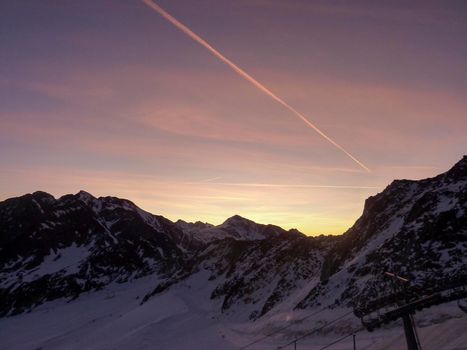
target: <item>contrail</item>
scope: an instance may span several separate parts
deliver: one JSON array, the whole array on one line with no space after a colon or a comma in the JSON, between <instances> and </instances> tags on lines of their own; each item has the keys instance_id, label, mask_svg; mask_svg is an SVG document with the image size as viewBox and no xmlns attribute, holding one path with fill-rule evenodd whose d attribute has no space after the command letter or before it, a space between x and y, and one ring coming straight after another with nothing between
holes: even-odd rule
<instances>
[{"instance_id":1,"label":"contrail","mask_svg":"<svg viewBox=\"0 0 467 350\"><path fill-rule=\"evenodd\" d=\"M364 186L342 185L320 185L298 184L285 184L263 183L234 183L216 182L204 183L211 186L214 185L228 186L239 187L252 187L263 188L261 187L270 188L297 188L322 189L320 188L327 189L377 189L380 187L374 186ZM200 184L199 182L194 184Z\"/></svg>"},{"instance_id":2,"label":"contrail","mask_svg":"<svg viewBox=\"0 0 467 350\"><path fill-rule=\"evenodd\" d=\"M206 180L201 180L200 183L210 183L217 180L222 179L222 177L213 177L215 178L204 179Z\"/></svg>"},{"instance_id":3,"label":"contrail","mask_svg":"<svg viewBox=\"0 0 467 350\"><path fill-rule=\"evenodd\" d=\"M153 1L151 0L142 0L145 4L194 40L203 46L242 77L277 102L290 111L299 118L307 125L329 142L343 152L361 167L371 173L370 169L340 145L328 136L312 123L302 114L274 93L243 70L213 47L207 42L194 32L167 12Z\"/></svg>"}]
</instances>

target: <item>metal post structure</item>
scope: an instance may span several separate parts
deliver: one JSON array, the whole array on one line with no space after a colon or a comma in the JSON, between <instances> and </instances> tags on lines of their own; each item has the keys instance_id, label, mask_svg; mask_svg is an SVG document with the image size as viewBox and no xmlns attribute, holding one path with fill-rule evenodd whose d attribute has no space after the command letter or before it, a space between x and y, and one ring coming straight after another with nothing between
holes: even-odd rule
<instances>
[{"instance_id":1,"label":"metal post structure","mask_svg":"<svg viewBox=\"0 0 467 350\"><path fill-rule=\"evenodd\" d=\"M408 314L404 314L402 317L403 321L405 334L407 345L408 350L422 350L419 346L418 340L416 334L412 317Z\"/></svg>"},{"instance_id":2,"label":"metal post structure","mask_svg":"<svg viewBox=\"0 0 467 350\"><path fill-rule=\"evenodd\" d=\"M416 325L414 318L415 317L411 314L410 316L412 323L416 339L419 349L422 349L419 336L418 337L418 333Z\"/></svg>"},{"instance_id":3,"label":"metal post structure","mask_svg":"<svg viewBox=\"0 0 467 350\"><path fill-rule=\"evenodd\" d=\"M416 330L414 321L412 315L407 313L402 316L404 326L404 330L407 344L408 350L421 350L421 348ZM405 302L409 301L406 294L406 287L410 280L397 275L396 273L385 272L386 276L392 277L393 281L397 281L404 292L405 296Z\"/></svg>"},{"instance_id":4,"label":"metal post structure","mask_svg":"<svg viewBox=\"0 0 467 350\"><path fill-rule=\"evenodd\" d=\"M353 350L356 350L356 334L353 334Z\"/></svg>"},{"instance_id":5,"label":"metal post structure","mask_svg":"<svg viewBox=\"0 0 467 350\"><path fill-rule=\"evenodd\" d=\"M449 278L440 281L444 283L429 285L425 282L421 286L417 285L409 286L410 280L390 272L385 272L385 275L391 277L393 290L391 294L380 297L369 301L362 305L358 304L354 309L354 314L361 319L364 328L371 332L376 328L378 328L387 323L402 319L407 346L407 350L422 350L413 316L416 312L428 307L445 303L456 300L460 309L467 313L467 305L462 305L461 300L467 300L467 275L462 275L458 276L456 282Z\"/></svg>"},{"instance_id":6,"label":"metal post structure","mask_svg":"<svg viewBox=\"0 0 467 350\"><path fill-rule=\"evenodd\" d=\"M294 344L294 350L297 350L297 341L295 341Z\"/></svg>"}]
</instances>

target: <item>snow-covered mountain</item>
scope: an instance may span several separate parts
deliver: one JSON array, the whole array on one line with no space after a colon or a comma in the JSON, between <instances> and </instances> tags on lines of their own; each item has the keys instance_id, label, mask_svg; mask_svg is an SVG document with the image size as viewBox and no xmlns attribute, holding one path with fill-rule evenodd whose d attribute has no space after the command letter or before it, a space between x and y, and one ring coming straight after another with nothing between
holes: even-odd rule
<instances>
[{"instance_id":1,"label":"snow-covered mountain","mask_svg":"<svg viewBox=\"0 0 467 350\"><path fill-rule=\"evenodd\" d=\"M402 180L394 181L381 193L367 200L362 215L353 226L341 236L306 237L298 233L290 232L259 241L249 240L223 240L210 244L200 251L189 264L189 271L183 268L173 277L159 285L151 295L162 291L194 274L205 274L206 283L212 285L211 299L222 299L220 312L232 314L237 312L247 319L257 319L284 302L284 308L300 309L326 305L332 307L352 307L360 302L391 291L392 281L383 273L392 272L410 279L412 286L437 288L449 281L465 278L467 266L467 157L465 157L448 172L434 178L417 181Z\"/></svg>"},{"instance_id":2,"label":"snow-covered mountain","mask_svg":"<svg viewBox=\"0 0 467 350\"><path fill-rule=\"evenodd\" d=\"M269 323L280 325L293 315L324 307L330 310L344 310L388 291L391 283L384 274L387 270L408 278L414 286L435 288L458 278L464 278L467 270L467 155L451 169L436 177L418 181L396 180L381 193L367 199L362 215L352 227L341 236L308 237L295 230L286 231L276 226L259 224L236 215L217 226L199 222L189 223L180 220L176 222L145 212L129 201L112 197L96 198L86 192L55 198L43 191L0 202L0 314L5 325L14 324L16 315L28 311L43 310L54 303L81 303L109 292L118 299L117 289L127 291L122 300L131 294L132 313L143 313L163 304L162 300L178 298L172 312L193 312L207 322L229 322L261 325L259 332L267 329ZM105 317L97 314L91 317Z\"/></svg>"},{"instance_id":3,"label":"snow-covered mountain","mask_svg":"<svg viewBox=\"0 0 467 350\"><path fill-rule=\"evenodd\" d=\"M144 212L129 201L110 197L96 199L85 191L74 195L67 195L57 199L44 192L36 192L17 198L8 199L0 204L0 314L8 314L21 312L48 300L65 297L77 297L83 292L102 288L113 281L122 282L154 273L167 274L179 268L184 263L185 255L173 238L182 233L167 219Z\"/></svg>"},{"instance_id":4,"label":"snow-covered mountain","mask_svg":"<svg viewBox=\"0 0 467 350\"><path fill-rule=\"evenodd\" d=\"M464 278L467 274L467 157L465 156L450 171L435 177L418 181L396 180L381 193L366 200L363 214L326 256L321 275L321 283L311 291L309 297L299 303L301 307L319 302L318 294L326 299L329 292L343 291L335 302L356 304L360 300L366 300L387 291L392 282L383 273L387 271L409 278L411 286L436 288L436 284L441 286L447 282Z\"/></svg>"},{"instance_id":5,"label":"snow-covered mountain","mask_svg":"<svg viewBox=\"0 0 467 350\"><path fill-rule=\"evenodd\" d=\"M190 242L198 247L207 243L222 239L231 238L235 240L261 240L275 237L286 234L293 234L304 235L295 230L286 231L278 226L272 225L267 225L259 224L238 215L234 215L221 224L216 226L198 221L194 223L188 223L180 219L174 224L184 233L182 241Z\"/></svg>"},{"instance_id":6,"label":"snow-covered mountain","mask_svg":"<svg viewBox=\"0 0 467 350\"><path fill-rule=\"evenodd\" d=\"M281 235L305 236L297 231L286 231L276 226L258 224L239 216L234 216L218 226L199 223L173 222L161 216L153 215L140 209L130 201L113 197L94 198L91 194L82 191L74 195L67 195L57 199L47 193L37 192L0 202L0 315L20 313L45 301L65 297L77 297L83 292L100 289L112 282L124 282L148 275L169 276L174 272L184 268L200 250L204 250L210 244L219 240L240 241L254 241L277 237Z\"/></svg>"},{"instance_id":7,"label":"snow-covered mountain","mask_svg":"<svg viewBox=\"0 0 467 350\"><path fill-rule=\"evenodd\" d=\"M194 276L203 279L205 284L210 286L211 290L209 298L220 303L219 312L223 314L237 315L244 319L254 320L264 315L275 306L289 297L310 283L318 280L325 255L337 240L335 237L320 237L316 238L308 237L296 232L288 232L267 239L257 240L236 240L231 237L213 242L197 253L187 264L171 277L157 285L155 289L145 297L145 301L175 285L181 283Z\"/></svg>"}]
</instances>

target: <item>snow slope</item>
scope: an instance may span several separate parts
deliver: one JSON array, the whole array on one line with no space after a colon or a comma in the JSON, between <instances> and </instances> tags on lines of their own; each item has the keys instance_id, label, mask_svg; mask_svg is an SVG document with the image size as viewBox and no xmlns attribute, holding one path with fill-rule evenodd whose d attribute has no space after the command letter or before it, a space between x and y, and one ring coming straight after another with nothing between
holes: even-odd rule
<instances>
[{"instance_id":1,"label":"snow slope","mask_svg":"<svg viewBox=\"0 0 467 350\"><path fill-rule=\"evenodd\" d=\"M190 286L196 286L195 291L184 284L141 305L139 301L155 281L150 277L145 277L129 283L111 285L106 290L86 294L74 301L58 300L39 306L31 312L0 319L0 350L44 349L90 349L97 350L120 349L167 349L176 350L237 349L285 325L294 324L289 329L255 344L249 348L259 350L275 348L287 343L304 332L346 313L347 309L335 309L301 323L293 324L293 320L305 316L303 311L290 312L257 322L241 322L217 315L215 307L206 298L208 293L200 278L190 281ZM467 317L451 304L416 315L422 326L418 330L424 350L450 350L459 349L467 344ZM405 345L401 326L393 325L388 328L371 333L365 332L357 333L358 349L387 350L403 349ZM298 349L317 349L336 340L359 325L358 321L352 314L339 323L298 343ZM330 349L351 349L350 337Z\"/></svg>"}]
</instances>

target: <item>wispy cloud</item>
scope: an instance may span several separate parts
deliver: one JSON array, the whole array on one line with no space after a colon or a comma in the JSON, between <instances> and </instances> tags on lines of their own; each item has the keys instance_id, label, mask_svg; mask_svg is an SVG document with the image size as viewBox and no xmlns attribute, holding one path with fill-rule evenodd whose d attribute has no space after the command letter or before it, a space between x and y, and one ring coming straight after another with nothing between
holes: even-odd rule
<instances>
[{"instance_id":1,"label":"wispy cloud","mask_svg":"<svg viewBox=\"0 0 467 350\"><path fill-rule=\"evenodd\" d=\"M48 97L59 99L74 100L82 98L95 98L100 99L112 97L114 93L114 90L108 87L97 85L92 86L89 82L83 81L77 81L73 82L64 80L57 82L45 81L23 80L0 78L0 84L9 87L13 87L33 91Z\"/></svg>"},{"instance_id":2,"label":"wispy cloud","mask_svg":"<svg viewBox=\"0 0 467 350\"><path fill-rule=\"evenodd\" d=\"M220 182L209 182L209 185L229 186L242 187L272 188L281 188L285 189L290 188L314 189L312 188L321 189L362 189L366 190L371 189L377 189L382 186L366 186L344 185L324 185L302 184L284 184L262 183L242 183ZM203 182L188 182L188 184L202 184L207 182L205 181Z\"/></svg>"},{"instance_id":3,"label":"wispy cloud","mask_svg":"<svg viewBox=\"0 0 467 350\"><path fill-rule=\"evenodd\" d=\"M420 0L415 0L411 1L410 6L400 6L400 3L394 2L385 3L370 1L361 1L357 3L341 2L317 1L310 2L306 1L294 2L290 2L279 0L249 0L249 5L255 5L263 7L275 6L284 9L290 9L297 10L298 8L311 14L336 18L348 18L367 19L381 21L388 21L397 23L414 24L412 23L431 25L446 25L446 24L466 27L465 21L455 8L450 6L443 6L443 2Z\"/></svg>"}]
</instances>

